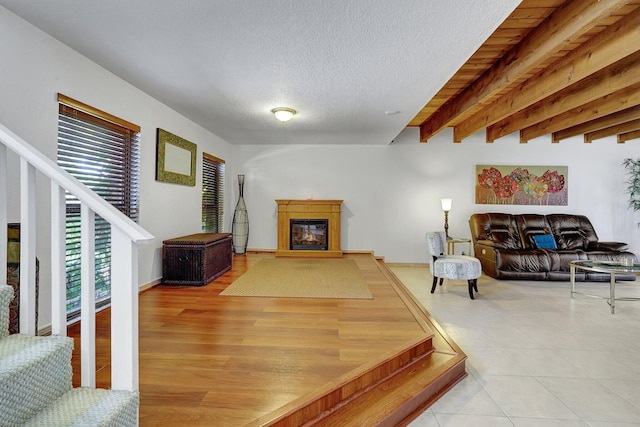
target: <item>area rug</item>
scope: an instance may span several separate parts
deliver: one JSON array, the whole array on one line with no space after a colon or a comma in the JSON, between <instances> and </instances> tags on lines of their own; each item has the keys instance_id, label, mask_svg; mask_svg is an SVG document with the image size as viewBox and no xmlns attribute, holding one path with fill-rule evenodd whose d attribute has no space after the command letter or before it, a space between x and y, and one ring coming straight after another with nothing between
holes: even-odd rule
<instances>
[{"instance_id":1,"label":"area rug","mask_svg":"<svg viewBox=\"0 0 640 427\"><path fill-rule=\"evenodd\" d=\"M346 259L337 259L278 258L274 259L265 259L260 261L226 288L220 295L235 296L313 298L364 299L372 299L373 297L361 273L354 260Z\"/></svg>"}]
</instances>

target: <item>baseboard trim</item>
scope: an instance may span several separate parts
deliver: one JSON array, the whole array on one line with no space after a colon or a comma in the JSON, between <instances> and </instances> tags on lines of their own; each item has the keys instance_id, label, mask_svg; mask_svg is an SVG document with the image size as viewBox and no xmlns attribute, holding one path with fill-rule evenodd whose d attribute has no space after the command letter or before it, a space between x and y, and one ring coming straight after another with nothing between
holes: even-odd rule
<instances>
[{"instance_id":1,"label":"baseboard trim","mask_svg":"<svg viewBox=\"0 0 640 427\"><path fill-rule=\"evenodd\" d=\"M428 263L407 263L396 262L392 263L385 263L387 266L392 267L412 267L423 268L427 268L429 267Z\"/></svg>"},{"instance_id":2,"label":"baseboard trim","mask_svg":"<svg viewBox=\"0 0 640 427\"><path fill-rule=\"evenodd\" d=\"M51 324L38 328L37 336L46 336L51 335L52 329Z\"/></svg>"},{"instance_id":3,"label":"baseboard trim","mask_svg":"<svg viewBox=\"0 0 640 427\"><path fill-rule=\"evenodd\" d=\"M161 284L162 278L159 278L152 281L139 286L139 292L142 292L150 289L160 284Z\"/></svg>"}]
</instances>

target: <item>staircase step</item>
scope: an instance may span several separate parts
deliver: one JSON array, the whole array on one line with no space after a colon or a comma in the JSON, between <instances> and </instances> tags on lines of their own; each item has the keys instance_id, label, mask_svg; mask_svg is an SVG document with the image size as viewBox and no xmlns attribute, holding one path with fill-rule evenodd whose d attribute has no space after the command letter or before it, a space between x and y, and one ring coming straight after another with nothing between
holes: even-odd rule
<instances>
[{"instance_id":1,"label":"staircase step","mask_svg":"<svg viewBox=\"0 0 640 427\"><path fill-rule=\"evenodd\" d=\"M3 283L0 283L0 338L9 335L9 320L10 312L9 305L14 296L14 292L13 287L7 285Z\"/></svg>"},{"instance_id":2,"label":"staircase step","mask_svg":"<svg viewBox=\"0 0 640 427\"><path fill-rule=\"evenodd\" d=\"M385 379L382 383L359 395L345 404L307 423L306 426L338 427L354 427L367 426L390 427L406 426L423 411L467 375L465 371L465 362L466 356L454 355L442 353L434 353L408 368L403 370L396 375Z\"/></svg>"},{"instance_id":3,"label":"staircase step","mask_svg":"<svg viewBox=\"0 0 640 427\"><path fill-rule=\"evenodd\" d=\"M50 405L22 425L30 427L69 427L73 426L82 427L88 426L97 427L116 426L121 427L136 426L138 417L139 394L135 392L85 388L74 388L65 393Z\"/></svg>"},{"instance_id":4,"label":"staircase step","mask_svg":"<svg viewBox=\"0 0 640 427\"><path fill-rule=\"evenodd\" d=\"M33 416L33 414L40 411L71 388L72 384L71 354L73 346L72 338L55 336L37 337L21 334L15 334L0 338L0 401L2 405L0 412L0 426L19 425Z\"/></svg>"}]
</instances>

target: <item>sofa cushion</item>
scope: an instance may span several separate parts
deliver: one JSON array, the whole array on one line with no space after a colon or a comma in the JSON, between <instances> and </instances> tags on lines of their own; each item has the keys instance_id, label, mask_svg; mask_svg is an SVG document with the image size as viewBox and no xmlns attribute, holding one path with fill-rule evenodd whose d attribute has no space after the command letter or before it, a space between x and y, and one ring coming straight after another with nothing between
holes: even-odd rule
<instances>
[{"instance_id":1,"label":"sofa cushion","mask_svg":"<svg viewBox=\"0 0 640 427\"><path fill-rule=\"evenodd\" d=\"M584 233L578 230L573 230L569 231L564 231L561 235L565 245L565 249L570 249L568 250L577 249L584 249L588 246L588 242L585 237Z\"/></svg>"},{"instance_id":2,"label":"sofa cushion","mask_svg":"<svg viewBox=\"0 0 640 427\"><path fill-rule=\"evenodd\" d=\"M521 249L522 245L514 215L501 213L488 213L484 214L475 214L470 217L470 225L473 241L485 240L490 241L494 247L504 249Z\"/></svg>"},{"instance_id":3,"label":"sofa cushion","mask_svg":"<svg viewBox=\"0 0 640 427\"><path fill-rule=\"evenodd\" d=\"M532 236L535 243L536 248L541 249L557 249L557 246L553 237L551 234L543 234L537 235Z\"/></svg>"},{"instance_id":4,"label":"sofa cushion","mask_svg":"<svg viewBox=\"0 0 640 427\"><path fill-rule=\"evenodd\" d=\"M498 214L490 213L489 234L489 240L493 240L495 247L506 249L521 249L522 245L514 216L509 214Z\"/></svg>"},{"instance_id":5,"label":"sofa cushion","mask_svg":"<svg viewBox=\"0 0 640 427\"><path fill-rule=\"evenodd\" d=\"M588 246L587 250L592 251L626 251L629 246L627 243L619 242L590 242L589 246Z\"/></svg>"},{"instance_id":6,"label":"sofa cushion","mask_svg":"<svg viewBox=\"0 0 640 427\"><path fill-rule=\"evenodd\" d=\"M545 250L549 258L551 266L551 271L569 273L570 269L569 263L573 261L584 260L588 259L585 251L579 250Z\"/></svg>"},{"instance_id":7,"label":"sofa cushion","mask_svg":"<svg viewBox=\"0 0 640 427\"><path fill-rule=\"evenodd\" d=\"M559 214L548 214L547 219L559 249L587 249L592 242L597 242L598 238L590 221L586 216L581 215Z\"/></svg>"},{"instance_id":8,"label":"sofa cushion","mask_svg":"<svg viewBox=\"0 0 640 427\"><path fill-rule=\"evenodd\" d=\"M527 249L536 249L537 246L534 240L534 236L538 235L551 234L551 230L544 215L538 214L518 214L520 215L515 215L519 230L523 247Z\"/></svg>"},{"instance_id":9,"label":"sofa cushion","mask_svg":"<svg viewBox=\"0 0 640 427\"><path fill-rule=\"evenodd\" d=\"M638 260L634 253L623 251L614 252L610 251L590 251L586 253L587 259L595 261L620 261L624 257L628 257L633 258L635 263Z\"/></svg>"},{"instance_id":10,"label":"sofa cushion","mask_svg":"<svg viewBox=\"0 0 640 427\"><path fill-rule=\"evenodd\" d=\"M551 267L550 260L545 250L536 249L516 250L505 250L501 249L496 251L496 269L503 271L510 271L526 273L546 273L551 271Z\"/></svg>"},{"instance_id":11,"label":"sofa cushion","mask_svg":"<svg viewBox=\"0 0 640 427\"><path fill-rule=\"evenodd\" d=\"M522 249L521 242L518 235L512 230L497 229L499 230L491 230L491 239L497 248L506 249Z\"/></svg>"}]
</instances>

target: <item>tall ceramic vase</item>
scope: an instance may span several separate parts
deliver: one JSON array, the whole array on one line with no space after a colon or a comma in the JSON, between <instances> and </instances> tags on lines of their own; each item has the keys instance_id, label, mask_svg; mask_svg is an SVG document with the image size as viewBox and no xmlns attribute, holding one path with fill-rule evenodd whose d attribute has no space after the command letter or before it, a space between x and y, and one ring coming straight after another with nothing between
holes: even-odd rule
<instances>
[{"instance_id":1,"label":"tall ceramic vase","mask_svg":"<svg viewBox=\"0 0 640 427\"><path fill-rule=\"evenodd\" d=\"M233 249L235 254L244 254L246 251L248 241L249 227L248 215L243 195L244 181L244 175L238 175L239 197L234 213L232 224L232 231Z\"/></svg>"}]
</instances>

